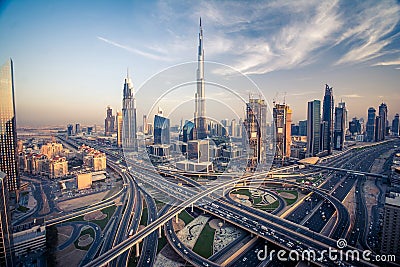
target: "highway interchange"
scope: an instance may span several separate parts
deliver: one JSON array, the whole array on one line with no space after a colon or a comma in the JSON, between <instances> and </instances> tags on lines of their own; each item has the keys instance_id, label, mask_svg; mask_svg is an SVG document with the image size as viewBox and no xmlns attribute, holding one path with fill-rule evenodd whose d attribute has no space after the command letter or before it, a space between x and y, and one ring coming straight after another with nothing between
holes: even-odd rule
<instances>
[{"instance_id":1,"label":"highway interchange","mask_svg":"<svg viewBox=\"0 0 400 267\"><path fill-rule=\"evenodd\" d=\"M97 231L95 241L81 264L83 266L97 266L108 263L112 266L124 266L137 255L137 249L140 243L141 250L136 266L152 266L156 258L158 237L162 229L170 245L182 258L196 266L219 266L219 264L199 256L179 241L172 226L172 222L179 213L186 209L190 210L195 209L221 219L244 230L258 239L249 249L234 259L229 266L277 266L283 264L275 258L261 261L256 258L257 252L267 243L269 247L279 247L288 251L293 248L299 251L309 250L322 251L330 247L336 248L336 239L347 238L349 246L343 249L368 249L366 232L368 225L365 200L362 196L362 184L368 177L363 174L355 174L346 170L362 171L368 172L375 158L393 146L394 141L385 143L375 147L366 147L362 149L350 149L338 157L331 157L318 165L338 168L338 170L331 170L312 168L301 169L296 166L274 170L274 174L287 172L294 176L286 178L275 178L271 172L242 178L229 180L219 183L200 184L184 175L163 169L159 175L149 167L127 158L127 165L115 151L91 144L95 148L107 153L107 165L121 176L124 182L123 188L113 196L96 204L47 220L47 225L56 225L74 218L115 204L116 198L121 198L122 205L116 206L116 210L106 227L101 233ZM245 188L262 185L261 189L273 193L268 187L272 185L276 188L290 187L308 194L282 218L277 215L285 206L283 199L276 195L279 202L278 208L271 213L242 205L231 198L229 192L233 185L246 181ZM354 225L351 225L348 211L342 202L354 186L356 190L357 215ZM153 190L163 194L173 201L175 205L167 205L159 213L152 195L149 190ZM321 261L311 261L315 265L327 265L336 266L339 264L374 265L368 262L340 262L321 257ZM320 174L321 178L315 185L306 185L296 180L305 176L311 176ZM147 210L147 225L143 230L138 229L144 206ZM60 139L75 148L82 143L79 141ZM331 226L332 230L326 227L331 220ZM128 166L133 168L128 172Z\"/></svg>"}]
</instances>

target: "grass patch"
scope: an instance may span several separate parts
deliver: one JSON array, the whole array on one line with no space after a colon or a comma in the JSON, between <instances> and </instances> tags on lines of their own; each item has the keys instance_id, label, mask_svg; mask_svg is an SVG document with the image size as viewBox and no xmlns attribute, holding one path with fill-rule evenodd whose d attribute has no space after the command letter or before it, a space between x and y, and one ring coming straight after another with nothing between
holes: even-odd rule
<instances>
[{"instance_id":1,"label":"grass patch","mask_svg":"<svg viewBox=\"0 0 400 267\"><path fill-rule=\"evenodd\" d=\"M101 220L90 220L90 222L95 223L103 230L104 228L107 224L110 219L113 215L115 211L116 207L115 205L108 207L101 210L103 213L107 214L107 217ZM83 215L69 220L67 222L79 221L80 222L88 222L84 220L84 216Z\"/></svg>"},{"instance_id":2,"label":"grass patch","mask_svg":"<svg viewBox=\"0 0 400 267\"><path fill-rule=\"evenodd\" d=\"M142 214L140 222L140 226L141 225L147 226L148 214L148 210L146 206L145 208L143 208Z\"/></svg>"},{"instance_id":3,"label":"grass patch","mask_svg":"<svg viewBox=\"0 0 400 267\"><path fill-rule=\"evenodd\" d=\"M235 191L232 191L232 193L234 193L244 195L251 197L251 194L249 190L247 189L239 189Z\"/></svg>"},{"instance_id":4,"label":"grass patch","mask_svg":"<svg viewBox=\"0 0 400 267\"><path fill-rule=\"evenodd\" d=\"M215 230L208 225L210 224L206 224L197 241L193 248L193 251L201 256L205 258L209 258L212 254L213 250L213 245Z\"/></svg>"},{"instance_id":5,"label":"grass patch","mask_svg":"<svg viewBox=\"0 0 400 267\"><path fill-rule=\"evenodd\" d=\"M253 205L257 205L257 204L261 203L262 199L262 197L254 197L256 198L252 198L253 202Z\"/></svg>"},{"instance_id":6,"label":"grass patch","mask_svg":"<svg viewBox=\"0 0 400 267\"><path fill-rule=\"evenodd\" d=\"M295 196L295 198L293 199L286 198L282 197L285 201L288 206L289 206L296 202L298 198L298 192L295 190L277 190L277 192L281 193L283 192L291 194Z\"/></svg>"},{"instance_id":7,"label":"grass patch","mask_svg":"<svg viewBox=\"0 0 400 267\"><path fill-rule=\"evenodd\" d=\"M185 225L189 224L192 220L193 221L194 218L190 215L188 214L186 210L182 212L181 212L178 217L185 222Z\"/></svg>"},{"instance_id":8,"label":"grass patch","mask_svg":"<svg viewBox=\"0 0 400 267\"><path fill-rule=\"evenodd\" d=\"M75 240L74 244L77 249L88 250L90 250L89 249L93 242L92 243L86 246L82 247L78 245L79 241L79 237L84 236L82 235L89 234L93 239L94 242L95 236L95 232L93 228L91 227L90 227L86 229L82 231L81 231L80 235L77 240Z\"/></svg>"},{"instance_id":9,"label":"grass patch","mask_svg":"<svg viewBox=\"0 0 400 267\"><path fill-rule=\"evenodd\" d=\"M29 210L27 207L20 205L19 206L17 209L17 210L25 213L26 212Z\"/></svg>"}]
</instances>

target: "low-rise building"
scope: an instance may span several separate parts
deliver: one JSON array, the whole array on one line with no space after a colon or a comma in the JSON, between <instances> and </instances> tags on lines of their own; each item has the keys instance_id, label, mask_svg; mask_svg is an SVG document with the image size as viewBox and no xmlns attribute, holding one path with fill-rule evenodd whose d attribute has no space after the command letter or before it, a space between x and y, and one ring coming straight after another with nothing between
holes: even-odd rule
<instances>
[{"instance_id":1,"label":"low-rise building","mask_svg":"<svg viewBox=\"0 0 400 267\"><path fill-rule=\"evenodd\" d=\"M68 162L65 157L55 157L51 159L49 163L49 177L52 178L57 178L65 176L68 174Z\"/></svg>"},{"instance_id":2,"label":"low-rise building","mask_svg":"<svg viewBox=\"0 0 400 267\"><path fill-rule=\"evenodd\" d=\"M76 177L77 186L78 190L91 188L92 184L92 173L80 173L82 174L77 174Z\"/></svg>"},{"instance_id":3,"label":"low-rise building","mask_svg":"<svg viewBox=\"0 0 400 267\"><path fill-rule=\"evenodd\" d=\"M46 229L44 219L35 219L31 222L16 226L14 229L13 238L13 251L16 257L20 258L32 252L36 252L40 251L45 252L46 248Z\"/></svg>"}]
</instances>

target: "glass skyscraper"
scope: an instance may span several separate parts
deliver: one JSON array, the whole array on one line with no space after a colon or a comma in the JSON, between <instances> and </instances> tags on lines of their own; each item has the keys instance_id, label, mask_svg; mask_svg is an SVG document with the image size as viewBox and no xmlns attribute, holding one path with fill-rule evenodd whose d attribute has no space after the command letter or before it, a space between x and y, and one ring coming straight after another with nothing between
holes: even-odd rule
<instances>
[{"instance_id":1,"label":"glass skyscraper","mask_svg":"<svg viewBox=\"0 0 400 267\"><path fill-rule=\"evenodd\" d=\"M0 266L4 266L9 267L13 266L13 257L11 249L12 245L11 219L8 207L8 202L9 196L8 198L7 181L7 175L3 172L0 171Z\"/></svg>"},{"instance_id":2,"label":"glass skyscraper","mask_svg":"<svg viewBox=\"0 0 400 267\"><path fill-rule=\"evenodd\" d=\"M17 156L16 149L17 145L16 126L15 104L14 93L13 63L13 62L11 59L3 65L0 70L0 156L0 170L7 175L7 188L9 192L19 190L20 183L18 175L17 162Z\"/></svg>"},{"instance_id":3,"label":"glass skyscraper","mask_svg":"<svg viewBox=\"0 0 400 267\"><path fill-rule=\"evenodd\" d=\"M167 118L163 117L159 115L155 115L154 122L154 144L169 144L170 142L170 120Z\"/></svg>"},{"instance_id":4,"label":"glass skyscraper","mask_svg":"<svg viewBox=\"0 0 400 267\"><path fill-rule=\"evenodd\" d=\"M307 152L308 156L316 156L320 151L321 124L321 104L320 100L316 100L308 102L307 125Z\"/></svg>"}]
</instances>

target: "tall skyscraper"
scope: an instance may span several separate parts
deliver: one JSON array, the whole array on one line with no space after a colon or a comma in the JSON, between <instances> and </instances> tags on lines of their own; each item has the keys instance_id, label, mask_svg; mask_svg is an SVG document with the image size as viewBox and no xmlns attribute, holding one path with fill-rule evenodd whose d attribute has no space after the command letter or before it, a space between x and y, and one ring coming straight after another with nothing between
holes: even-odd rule
<instances>
[{"instance_id":1,"label":"tall skyscraper","mask_svg":"<svg viewBox=\"0 0 400 267\"><path fill-rule=\"evenodd\" d=\"M144 114L143 117L143 134L148 134L148 128L147 115Z\"/></svg>"},{"instance_id":2,"label":"tall skyscraper","mask_svg":"<svg viewBox=\"0 0 400 267\"><path fill-rule=\"evenodd\" d=\"M234 118L231 122L230 131L230 136L232 137L236 137L237 135L236 130L237 132L237 128L236 121Z\"/></svg>"},{"instance_id":3,"label":"tall skyscraper","mask_svg":"<svg viewBox=\"0 0 400 267\"><path fill-rule=\"evenodd\" d=\"M368 117L366 127L367 136L366 141L369 142L373 142L375 139L375 132L376 116L376 112L375 108L371 107L368 110Z\"/></svg>"},{"instance_id":4,"label":"tall skyscraper","mask_svg":"<svg viewBox=\"0 0 400 267\"><path fill-rule=\"evenodd\" d=\"M105 122L105 135L108 136L113 135L111 134L115 132L114 122L115 124L115 117L112 113L112 110L110 106L107 107Z\"/></svg>"},{"instance_id":5,"label":"tall skyscraper","mask_svg":"<svg viewBox=\"0 0 400 267\"><path fill-rule=\"evenodd\" d=\"M78 122L75 126L75 134L79 135L77 134L81 133L81 126Z\"/></svg>"},{"instance_id":6,"label":"tall skyscraper","mask_svg":"<svg viewBox=\"0 0 400 267\"><path fill-rule=\"evenodd\" d=\"M385 198L384 212L383 221L382 232L381 253L386 254L392 254L396 255L398 260L400 257L400 248L399 244L400 234L400 194L392 193Z\"/></svg>"},{"instance_id":7,"label":"tall skyscraper","mask_svg":"<svg viewBox=\"0 0 400 267\"><path fill-rule=\"evenodd\" d=\"M67 132L68 136L72 136L73 134L73 126L74 125L70 124L67 126Z\"/></svg>"},{"instance_id":8,"label":"tall skyscraper","mask_svg":"<svg viewBox=\"0 0 400 267\"><path fill-rule=\"evenodd\" d=\"M7 183L8 181L6 173L0 171L0 266L13 267L13 255L11 250L12 244L12 236L11 219L9 211L8 202L9 198L8 194Z\"/></svg>"},{"instance_id":9,"label":"tall skyscraper","mask_svg":"<svg viewBox=\"0 0 400 267\"><path fill-rule=\"evenodd\" d=\"M307 123L307 155L310 156L316 156L320 151L320 142L321 120L321 104L320 100L316 100L308 102Z\"/></svg>"},{"instance_id":10,"label":"tall skyscraper","mask_svg":"<svg viewBox=\"0 0 400 267\"><path fill-rule=\"evenodd\" d=\"M117 145L118 147L122 147L123 129L123 117L122 112L117 111L116 119L117 137Z\"/></svg>"},{"instance_id":11,"label":"tall skyscraper","mask_svg":"<svg viewBox=\"0 0 400 267\"><path fill-rule=\"evenodd\" d=\"M198 57L197 80L197 91L195 94L195 110L194 114L195 128L195 135L196 139L202 139L206 138L208 133L207 129L206 110L205 104L206 104L205 100L205 95L204 72L204 57L203 38L203 34L201 22L201 17L200 19L199 38L198 53Z\"/></svg>"},{"instance_id":12,"label":"tall skyscraper","mask_svg":"<svg viewBox=\"0 0 400 267\"><path fill-rule=\"evenodd\" d=\"M376 116L375 121L375 140L376 142L384 140L385 136L384 137L383 124L384 124L381 116Z\"/></svg>"},{"instance_id":13,"label":"tall skyscraper","mask_svg":"<svg viewBox=\"0 0 400 267\"><path fill-rule=\"evenodd\" d=\"M275 158L280 160L283 162L285 159L290 157L291 133L291 125L292 119L291 121L292 112L288 105L284 104L280 104L276 103L273 109L273 116L275 127L275 139L276 145Z\"/></svg>"},{"instance_id":14,"label":"tall skyscraper","mask_svg":"<svg viewBox=\"0 0 400 267\"><path fill-rule=\"evenodd\" d=\"M384 103L382 103L379 107L379 116L381 117L382 123L382 127L378 130L380 131L379 135L381 139L381 140L385 140L385 136L388 135L389 131L388 122L388 109L386 104Z\"/></svg>"},{"instance_id":15,"label":"tall skyscraper","mask_svg":"<svg viewBox=\"0 0 400 267\"><path fill-rule=\"evenodd\" d=\"M134 91L133 86L129 77L128 72L126 79L125 77L123 92L123 106L122 110L123 118L123 141L122 141L125 151L137 151L137 131L136 108L136 102L134 96Z\"/></svg>"},{"instance_id":16,"label":"tall skyscraper","mask_svg":"<svg viewBox=\"0 0 400 267\"><path fill-rule=\"evenodd\" d=\"M345 108L341 107L335 107L335 114L334 133L334 138L333 143L334 149L338 150L342 150L344 145L345 135Z\"/></svg>"},{"instance_id":17,"label":"tall skyscraper","mask_svg":"<svg viewBox=\"0 0 400 267\"><path fill-rule=\"evenodd\" d=\"M362 132L362 126L360 120L355 117L355 119L354 117L350 123L349 121L349 130L351 134L352 135L361 134Z\"/></svg>"},{"instance_id":18,"label":"tall skyscraper","mask_svg":"<svg viewBox=\"0 0 400 267\"><path fill-rule=\"evenodd\" d=\"M327 122L325 128L323 136L321 136L321 142L322 140L321 148L322 150L326 150L330 155L332 151L332 145L333 123L333 117L334 103L332 87L331 86L330 88L328 84L326 84L325 91L325 93L323 101L323 106L322 121L323 121Z\"/></svg>"},{"instance_id":19,"label":"tall skyscraper","mask_svg":"<svg viewBox=\"0 0 400 267\"><path fill-rule=\"evenodd\" d=\"M9 191L15 191L19 189L20 183L17 166L17 145L16 122L14 91L13 61L11 59L1 67L0 72L0 156L0 171L3 171L7 176L7 187Z\"/></svg>"},{"instance_id":20,"label":"tall skyscraper","mask_svg":"<svg viewBox=\"0 0 400 267\"><path fill-rule=\"evenodd\" d=\"M169 119L164 117L160 114L159 115L155 115L154 122L154 144L170 144L170 121Z\"/></svg>"},{"instance_id":21,"label":"tall skyscraper","mask_svg":"<svg viewBox=\"0 0 400 267\"><path fill-rule=\"evenodd\" d=\"M399 114L396 114L392 122L392 134L395 136L399 136Z\"/></svg>"},{"instance_id":22,"label":"tall skyscraper","mask_svg":"<svg viewBox=\"0 0 400 267\"><path fill-rule=\"evenodd\" d=\"M345 102L344 103L341 99L341 102L338 103L338 107L341 108L343 108L344 117L345 127L344 132L346 136L346 134L349 126L348 121L348 112Z\"/></svg>"},{"instance_id":23,"label":"tall skyscraper","mask_svg":"<svg viewBox=\"0 0 400 267\"><path fill-rule=\"evenodd\" d=\"M302 120L304 121L299 121L299 135L302 136L307 136L307 120Z\"/></svg>"}]
</instances>

